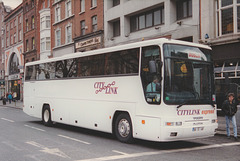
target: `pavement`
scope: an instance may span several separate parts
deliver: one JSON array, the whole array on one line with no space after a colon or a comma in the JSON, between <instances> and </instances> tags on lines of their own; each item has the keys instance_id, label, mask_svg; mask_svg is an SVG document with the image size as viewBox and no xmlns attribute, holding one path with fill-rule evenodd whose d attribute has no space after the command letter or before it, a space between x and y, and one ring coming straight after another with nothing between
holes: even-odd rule
<instances>
[{"instance_id":1,"label":"pavement","mask_svg":"<svg viewBox=\"0 0 240 161\"><path fill-rule=\"evenodd\" d=\"M218 127L216 133L218 135L226 135L226 126L225 117L220 115L218 117ZM9 108L14 108L22 110L23 108L23 102L21 101L12 102L10 105L8 101L6 104L7 105L3 105L2 101L0 101L0 106L11 107ZM238 134L239 139L240 137L240 122L237 118ZM231 127L230 125L231 132L231 136L233 136L233 130L232 125L230 122ZM237 111L240 113L240 110Z\"/></svg>"}]
</instances>

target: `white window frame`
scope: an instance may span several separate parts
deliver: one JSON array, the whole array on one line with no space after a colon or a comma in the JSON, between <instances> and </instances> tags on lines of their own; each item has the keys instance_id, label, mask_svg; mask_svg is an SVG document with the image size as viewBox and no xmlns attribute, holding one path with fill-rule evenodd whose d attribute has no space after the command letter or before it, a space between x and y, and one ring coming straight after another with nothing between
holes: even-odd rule
<instances>
[{"instance_id":1,"label":"white window frame","mask_svg":"<svg viewBox=\"0 0 240 161\"><path fill-rule=\"evenodd\" d=\"M57 47L61 46L61 29L59 28L55 30L55 47ZM59 39L57 33L59 32Z\"/></svg>"},{"instance_id":2,"label":"white window frame","mask_svg":"<svg viewBox=\"0 0 240 161\"><path fill-rule=\"evenodd\" d=\"M216 13L215 17L216 15L216 37L220 37L224 35L235 34L240 33L238 32L238 28L237 19L238 19L237 14L237 7L240 7L240 3L237 3L237 0L233 0L233 4L232 5L228 5L223 7L221 5L222 0L217 0L215 2ZM222 10L229 9L229 8L233 8L233 33L230 33L222 34ZM219 19L217 18L218 16L219 18ZM218 1L218 3L216 2Z\"/></svg>"},{"instance_id":3,"label":"white window frame","mask_svg":"<svg viewBox=\"0 0 240 161\"><path fill-rule=\"evenodd\" d=\"M94 17L93 15L91 19L92 23L92 32L96 32L98 30L98 23L97 18L98 18L96 14ZM93 23L95 16L96 18L96 23L94 25ZM94 30L94 26L97 26L96 29L97 30Z\"/></svg>"},{"instance_id":4,"label":"white window frame","mask_svg":"<svg viewBox=\"0 0 240 161\"><path fill-rule=\"evenodd\" d=\"M45 43L44 39L46 38L41 38L40 43L40 52L46 51L45 50Z\"/></svg>"},{"instance_id":5,"label":"white window frame","mask_svg":"<svg viewBox=\"0 0 240 161\"><path fill-rule=\"evenodd\" d=\"M45 40L46 44L45 50L47 51L50 51L51 49L51 38L50 37L46 37L45 39L46 41ZM48 45L47 45L49 42L49 48L47 47Z\"/></svg>"},{"instance_id":6,"label":"white window frame","mask_svg":"<svg viewBox=\"0 0 240 161\"><path fill-rule=\"evenodd\" d=\"M45 24L46 29L50 29L51 25L51 17L49 16L44 17L46 18L46 26Z\"/></svg>"},{"instance_id":7,"label":"white window frame","mask_svg":"<svg viewBox=\"0 0 240 161\"><path fill-rule=\"evenodd\" d=\"M15 44L17 41L16 37L16 33L14 33L13 40Z\"/></svg>"},{"instance_id":8,"label":"white window frame","mask_svg":"<svg viewBox=\"0 0 240 161\"><path fill-rule=\"evenodd\" d=\"M80 0L80 13L86 12L85 11L85 0Z\"/></svg>"},{"instance_id":9,"label":"white window frame","mask_svg":"<svg viewBox=\"0 0 240 161\"><path fill-rule=\"evenodd\" d=\"M43 37L45 38L41 38L40 43L40 52L50 51L51 49L51 38L49 37ZM49 43L49 47L47 47L48 45L47 44Z\"/></svg>"},{"instance_id":10,"label":"white window frame","mask_svg":"<svg viewBox=\"0 0 240 161\"><path fill-rule=\"evenodd\" d=\"M91 0L91 8L93 8L97 7L97 0Z\"/></svg>"},{"instance_id":11,"label":"white window frame","mask_svg":"<svg viewBox=\"0 0 240 161\"><path fill-rule=\"evenodd\" d=\"M40 30L43 30L44 28L44 17L41 17L40 20Z\"/></svg>"},{"instance_id":12,"label":"white window frame","mask_svg":"<svg viewBox=\"0 0 240 161\"><path fill-rule=\"evenodd\" d=\"M72 28L72 24L68 24L67 26L66 24L65 31L65 43L67 44L72 42ZM70 29L71 31L70 30L70 35L68 35L68 29Z\"/></svg>"},{"instance_id":13,"label":"white window frame","mask_svg":"<svg viewBox=\"0 0 240 161\"><path fill-rule=\"evenodd\" d=\"M65 17L67 18L71 16L72 14L72 5L71 0L67 0L65 3ZM69 7L70 7L70 8L69 9Z\"/></svg>"},{"instance_id":14,"label":"white window frame","mask_svg":"<svg viewBox=\"0 0 240 161\"><path fill-rule=\"evenodd\" d=\"M61 8L58 4L55 9L55 23L61 21Z\"/></svg>"}]
</instances>

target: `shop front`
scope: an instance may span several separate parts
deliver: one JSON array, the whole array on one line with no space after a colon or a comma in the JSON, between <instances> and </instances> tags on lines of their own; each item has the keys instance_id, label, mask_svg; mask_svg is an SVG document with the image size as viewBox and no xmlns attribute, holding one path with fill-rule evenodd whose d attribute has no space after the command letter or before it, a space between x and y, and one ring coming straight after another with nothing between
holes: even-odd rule
<instances>
[{"instance_id":1,"label":"shop front","mask_svg":"<svg viewBox=\"0 0 240 161\"><path fill-rule=\"evenodd\" d=\"M99 30L101 31L99 31L86 35L80 37L75 39L74 42L75 40L75 52L82 52L86 51L93 50L97 49L102 48L104 47L103 38L103 31Z\"/></svg>"},{"instance_id":2,"label":"shop front","mask_svg":"<svg viewBox=\"0 0 240 161\"><path fill-rule=\"evenodd\" d=\"M23 69L24 63L22 51L23 48L22 45L20 45L16 47L10 49L5 52L6 59L5 60L5 80L6 92L4 93L11 93L16 100L22 100L23 96L22 97L23 91L22 79L23 77Z\"/></svg>"}]
</instances>

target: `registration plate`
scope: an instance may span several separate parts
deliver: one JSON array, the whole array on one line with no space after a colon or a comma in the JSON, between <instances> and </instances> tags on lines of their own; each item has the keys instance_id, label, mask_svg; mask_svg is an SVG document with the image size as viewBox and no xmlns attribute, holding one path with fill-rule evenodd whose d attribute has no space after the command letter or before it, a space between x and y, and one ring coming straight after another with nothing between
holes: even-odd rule
<instances>
[{"instance_id":1,"label":"registration plate","mask_svg":"<svg viewBox=\"0 0 240 161\"><path fill-rule=\"evenodd\" d=\"M193 127L192 130L193 132L198 131L203 131L204 129L204 127Z\"/></svg>"}]
</instances>

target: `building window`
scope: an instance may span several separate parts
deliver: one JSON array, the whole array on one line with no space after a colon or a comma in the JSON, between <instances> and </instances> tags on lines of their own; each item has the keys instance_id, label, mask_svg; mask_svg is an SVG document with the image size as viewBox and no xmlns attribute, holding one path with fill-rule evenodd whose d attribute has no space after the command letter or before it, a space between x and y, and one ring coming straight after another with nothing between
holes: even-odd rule
<instances>
[{"instance_id":1,"label":"building window","mask_svg":"<svg viewBox=\"0 0 240 161\"><path fill-rule=\"evenodd\" d=\"M2 49L4 46L4 38L2 38L1 45Z\"/></svg>"},{"instance_id":2,"label":"building window","mask_svg":"<svg viewBox=\"0 0 240 161\"><path fill-rule=\"evenodd\" d=\"M27 38L26 43L26 50L28 53L29 49L29 42Z\"/></svg>"},{"instance_id":3,"label":"building window","mask_svg":"<svg viewBox=\"0 0 240 161\"><path fill-rule=\"evenodd\" d=\"M80 12L85 12L85 0L80 0Z\"/></svg>"},{"instance_id":4,"label":"building window","mask_svg":"<svg viewBox=\"0 0 240 161\"><path fill-rule=\"evenodd\" d=\"M66 17L70 17L72 14L72 10L71 12L72 8L71 10L72 7L71 4L71 0L68 0L66 3Z\"/></svg>"},{"instance_id":5,"label":"building window","mask_svg":"<svg viewBox=\"0 0 240 161\"><path fill-rule=\"evenodd\" d=\"M14 43L18 42L15 40L17 40L16 37L16 33L14 33L14 39L13 37L14 41L13 39Z\"/></svg>"},{"instance_id":6,"label":"building window","mask_svg":"<svg viewBox=\"0 0 240 161\"><path fill-rule=\"evenodd\" d=\"M216 15L217 23L216 21L217 27L217 35L220 36L227 34L236 33L240 32L240 0L216 0Z\"/></svg>"},{"instance_id":7,"label":"building window","mask_svg":"<svg viewBox=\"0 0 240 161\"><path fill-rule=\"evenodd\" d=\"M143 29L158 25L164 24L165 21L164 16L164 6L160 6L162 7L146 12L130 17L130 31L133 32Z\"/></svg>"},{"instance_id":8,"label":"building window","mask_svg":"<svg viewBox=\"0 0 240 161\"><path fill-rule=\"evenodd\" d=\"M32 37L32 50L36 49L35 48L35 39L36 38Z\"/></svg>"},{"instance_id":9,"label":"building window","mask_svg":"<svg viewBox=\"0 0 240 161\"><path fill-rule=\"evenodd\" d=\"M91 0L91 6L92 8L97 7L97 0Z\"/></svg>"},{"instance_id":10,"label":"building window","mask_svg":"<svg viewBox=\"0 0 240 161\"><path fill-rule=\"evenodd\" d=\"M6 40L6 45L8 48L9 44L9 37L6 38L7 42Z\"/></svg>"},{"instance_id":11,"label":"building window","mask_svg":"<svg viewBox=\"0 0 240 161\"><path fill-rule=\"evenodd\" d=\"M70 25L66 26L66 44L69 43L73 42L72 41L72 27L73 26Z\"/></svg>"},{"instance_id":12,"label":"building window","mask_svg":"<svg viewBox=\"0 0 240 161\"><path fill-rule=\"evenodd\" d=\"M11 44L13 44L13 35L11 35L10 39L11 37Z\"/></svg>"},{"instance_id":13,"label":"building window","mask_svg":"<svg viewBox=\"0 0 240 161\"><path fill-rule=\"evenodd\" d=\"M81 35L85 35L85 21L84 20L80 22L81 28Z\"/></svg>"},{"instance_id":14,"label":"building window","mask_svg":"<svg viewBox=\"0 0 240 161\"><path fill-rule=\"evenodd\" d=\"M120 4L120 0L113 0L113 7L116 6Z\"/></svg>"},{"instance_id":15,"label":"building window","mask_svg":"<svg viewBox=\"0 0 240 161\"><path fill-rule=\"evenodd\" d=\"M51 50L51 41L50 37L46 37L46 50Z\"/></svg>"},{"instance_id":16,"label":"building window","mask_svg":"<svg viewBox=\"0 0 240 161\"><path fill-rule=\"evenodd\" d=\"M28 4L27 2L25 7L26 11L28 11Z\"/></svg>"},{"instance_id":17,"label":"building window","mask_svg":"<svg viewBox=\"0 0 240 161\"><path fill-rule=\"evenodd\" d=\"M44 27L44 18L43 16L40 20L40 29L42 30Z\"/></svg>"},{"instance_id":18,"label":"building window","mask_svg":"<svg viewBox=\"0 0 240 161\"><path fill-rule=\"evenodd\" d=\"M42 2L42 9L46 8L45 7L45 0Z\"/></svg>"},{"instance_id":19,"label":"building window","mask_svg":"<svg viewBox=\"0 0 240 161\"><path fill-rule=\"evenodd\" d=\"M56 47L61 45L61 30L59 29L58 28L55 32L55 45Z\"/></svg>"},{"instance_id":20,"label":"building window","mask_svg":"<svg viewBox=\"0 0 240 161\"><path fill-rule=\"evenodd\" d=\"M97 30L97 16L93 16L92 19L92 32L98 31Z\"/></svg>"},{"instance_id":21,"label":"building window","mask_svg":"<svg viewBox=\"0 0 240 161\"><path fill-rule=\"evenodd\" d=\"M28 20L27 18L26 20L26 30L27 32L29 28L27 27L29 27Z\"/></svg>"},{"instance_id":22,"label":"building window","mask_svg":"<svg viewBox=\"0 0 240 161\"><path fill-rule=\"evenodd\" d=\"M60 20L61 9L58 5L55 10L55 22L59 22Z\"/></svg>"},{"instance_id":23,"label":"building window","mask_svg":"<svg viewBox=\"0 0 240 161\"><path fill-rule=\"evenodd\" d=\"M32 3L32 7L34 7L34 0L32 0L31 5Z\"/></svg>"},{"instance_id":24,"label":"building window","mask_svg":"<svg viewBox=\"0 0 240 161\"><path fill-rule=\"evenodd\" d=\"M41 52L45 51L45 45L44 38L41 38L40 43L40 48Z\"/></svg>"},{"instance_id":25,"label":"building window","mask_svg":"<svg viewBox=\"0 0 240 161\"><path fill-rule=\"evenodd\" d=\"M21 16L19 16L19 24L21 24L22 18L21 20Z\"/></svg>"},{"instance_id":26,"label":"building window","mask_svg":"<svg viewBox=\"0 0 240 161\"><path fill-rule=\"evenodd\" d=\"M16 53L13 53L13 54L10 59L10 63L9 72L10 75L13 74L19 73L20 72L18 68L19 64L19 61Z\"/></svg>"},{"instance_id":27,"label":"building window","mask_svg":"<svg viewBox=\"0 0 240 161\"><path fill-rule=\"evenodd\" d=\"M179 0L176 2L177 14L177 20L183 19L184 18L191 17L192 15L192 0Z\"/></svg>"},{"instance_id":28,"label":"building window","mask_svg":"<svg viewBox=\"0 0 240 161\"><path fill-rule=\"evenodd\" d=\"M50 5L50 0L47 0L47 6L49 9Z\"/></svg>"},{"instance_id":29,"label":"building window","mask_svg":"<svg viewBox=\"0 0 240 161\"><path fill-rule=\"evenodd\" d=\"M46 28L50 28L50 16L46 16Z\"/></svg>"},{"instance_id":30,"label":"building window","mask_svg":"<svg viewBox=\"0 0 240 161\"><path fill-rule=\"evenodd\" d=\"M121 36L120 35L120 20L113 22L113 37Z\"/></svg>"},{"instance_id":31,"label":"building window","mask_svg":"<svg viewBox=\"0 0 240 161\"><path fill-rule=\"evenodd\" d=\"M40 48L41 52L43 52L47 50L50 50L51 48L50 37L45 37L47 38L42 38L40 42Z\"/></svg>"},{"instance_id":32,"label":"building window","mask_svg":"<svg viewBox=\"0 0 240 161\"><path fill-rule=\"evenodd\" d=\"M32 17L32 29L34 29L35 25L35 20L33 15Z\"/></svg>"},{"instance_id":33,"label":"building window","mask_svg":"<svg viewBox=\"0 0 240 161\"><path fill-rule=\"evenodd\" d=\"M22 30L19 30L19 41L23 40L22 39Z\"/></svg>"}]
</instances>

